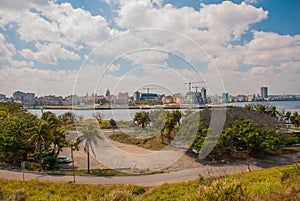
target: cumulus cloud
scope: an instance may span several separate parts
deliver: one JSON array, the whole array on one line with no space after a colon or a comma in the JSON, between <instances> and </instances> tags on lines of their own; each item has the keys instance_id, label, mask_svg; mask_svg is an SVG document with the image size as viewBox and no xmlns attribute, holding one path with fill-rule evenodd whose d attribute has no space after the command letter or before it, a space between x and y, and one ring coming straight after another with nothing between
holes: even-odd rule
<instances>
[{"instance_id":1,"label":"cumulus cloud","mask_svg":"<svg viewBox=\"0 0 300 201\"><path fill-rule=\"evenodd\" d=\"M7 61L8 65L10 65L16 67L33 66L33 63L24 61L21 61L13 59L13 57L16 53L16 49L14 45L10 43L7 43L4 36L0 32L0 59L3 61Z\"/></svg>"},{"instance_id":2,"label":"cumulus cloud","mask_svg":"<svg viewBox=\"0 0 300 201\"><path fill-rule=\"evenodd\" d=\"M251 5L247 5L247 4L243 2L240 4L235 4L230 1L225 1L220 4L214 4L206 5L202 4L202 7L200 13L201 20L200 21L201 25L207 28L217 34L223 34L225 40L230 39L232 35L234 39L239 39L244 32L249 29L249 25L255 23L259 22L267 17L269 11L265 11L261 8L257 8Z\"/></svg>"},{"instance_id":3,"label":"cumulus cloud","mask_svg":"<svg viewBox=\"0 0 300 201\"><path fill-rule=\"evenodd\" d=\"M269 32L262 32L254 31L254 36L253 40L248 43L244 48L245 57L243 61L247 64L258 65L276 65L291 61L300 61L300 35L291 36L287 35L280 35L275 33Z\"/></svg>"},{"instance_id":4,"label":"cumulus cloud","mask_svg":"<svg viewBox=\"0 0 300 201\"><path fill-rule=\"evenodd\" d=\"M24 57L28 59L38 61L45 64L58 64L58 60L60 59L67 60L79 60L80 56L77 54L64 48L59 44L55 44L53 43L45 45L45 44L38 43L34 46L36 47L38 51L34 52L30 49L24 49L20 51L20 54Z\"/></svg>"},{"instance_id":5,"label":"cumulus cloud","mask_svg":"<svg viewBox=\"0 0 300 201\"><path fill-rule=\"evenodd\" d=\"M53 70L44 70L24 67L24 68L5 67L0 70L0 80L2 88L1 93L6 93L4 94L10 95L14 91L19 90L27 92L34 92L40 95L46 95L53 94L66 96L64 95L72 94L72 89L73 89L76 72L75 71L61 70L57 71Z\"/></svg>"},{"instance_id":6,"label":"cumulus cloud","mask_svg":"<svg viewBox=\"0 0 300 201\"><path fill-rule=\"evenodd\" d=\"M62 60L78 60L82 57L88 60L89 66L81 71L78 82L82 87L80 93L85 94L90 89L95 88L97 81L105 69L105 65L120 57L129 60L131 64L141 66L144 73L142 80L137 73L121 78L116 73L123 69L123 64L116 64L111 67L103 82L99 86L104 91L108 88L114 88L121 91L131 90L134 86L161 80L179 90L186 91L186 87L180 79L174 79L179 72L187 80L195 80L195 72L190 69L169 69L148 65L153 64L164 66L172 54L196 66L204 65L203 78L207 79L211 89L211 93L222 93L222 83L217 81L219 72L224 79L225 87L230 91L237 91L243 88L247 94L262 85L276 86L283 88L272 79L281 80L277 83L300 84L295 75L299 74L300 46L300 35L291 36L268 32L249 30L250 25L260 22L268 17L268 11L253 6L257 0L246 0L239 4L224 0L221 4L201 4L199 11L187 6L178 8L170 3L164 4L162 0L101 0L113 7L115 16L111 19L106 19L100 15L93 15L88 11L81 8L75 8L69 3L59 3L55 1L44 1L33 0L22 2L15 0L2 0L0 4L0 29L4 30L6 34L0 34L0 59L2 60L1 81L6 81L5 89L35 91L56 91L66 95L76 71L41 70L36 68L32 68L37 61L46 64L52 64L51 69L57 68ZM7 42L5 35L13 31L25 45L16 45L11 42ZM254 36L242 44L240 39L251 31ZM88 56L86 49L93 50L93 55ZM117 27L113 30L109 23L113 23ZM294 86L290 91L298 91ZM23 77L18 81L16 75ZM215 64L219 70L214 69ZM25 60L20 60L21 55ZM120 84L115 88L115 83ZM60 86L69 86L65 88Z\"/></svg>"}]
</instances>

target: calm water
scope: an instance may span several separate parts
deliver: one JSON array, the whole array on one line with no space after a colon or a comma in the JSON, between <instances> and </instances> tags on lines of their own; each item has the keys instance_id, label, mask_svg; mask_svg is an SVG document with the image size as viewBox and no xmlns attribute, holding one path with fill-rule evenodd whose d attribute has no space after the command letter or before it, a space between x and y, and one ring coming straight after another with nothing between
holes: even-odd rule
<instances>
[{"instance_id":1,"label":"calm water","mask_svg":"<svg viewBox=\"0 0 300 201\"><path fill-rule=\"evenodd\" d=\"M126 120L131 120L133 119L136 112L144 111L148 111L150 110L130 109L118 109L116 110L95 110L97 111L91 110L43 110L46 111L50 111L56 114L57 115L61 115L67 112L71 112L84 119L93 119L93 113L97 112L101 113L104 117L104 119ZM272 105L276 106L276 107L280 112L285 111L291 111L292 113L296 111L300 114L300 101L275 101L273 102L258 102L259 104ZM31 113L36 115L40 117L41 115L41 110L27 110ZM250 104L246 102L242 102L244 103L231 103L227 105L241 106L243 106L246 104ZM184 112L183 108L181 111ZM252 103L256 104L255 102Z\"/></svg>"}]
</instances>

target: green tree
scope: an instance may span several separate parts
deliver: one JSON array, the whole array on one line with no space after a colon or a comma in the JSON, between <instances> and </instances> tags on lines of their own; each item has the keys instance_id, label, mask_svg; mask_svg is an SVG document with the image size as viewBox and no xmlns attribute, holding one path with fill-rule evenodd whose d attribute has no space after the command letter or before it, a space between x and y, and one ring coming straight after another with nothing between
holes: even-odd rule
<instances>
[{"instance_id":1,"label":"green tree","mask_svg":"<svg viewBox=\"0 0 300 201\"><path fill-rule=\"evenodd\" d=\"M56 165L54 161L57 161L57 157L62 149L66 144L65 128L63 127L62 122L54 113L50 112L46 112L42 114L41 119L36 123L36 127L35 131L31 136L29 140L35 148L35 154L38 161L40 165L40 169L44 169L46 168L51 169L55 168ZM44 159L47 158L47 160Z\"/></svg>"},{"instance_id":2,"label":"green tree","mask_svg":"<svg viewBox=\"0 0 300 201\"><path fill-rule=\"evenodd\" d=\"M78 136L75 141L68 141L68 144L71 150L71 154L72 166L73 176L73 180L74 184L76 182L75 177L75 167L74 163L75 165L74 156L74 151L79 151L80 147L79 145L80 145L81 140Z\"/></svg>"},{"instance_id":3,"label":"green tree","mask_svg":"<svg viewBox=\"0 0 300 201\"><path fill-rule=\"evenodd\" d=\"M135 114L134 121L137 125L143 127L141 128L145 128L148 124L149 126L150 122L149 113L147 112L138 112Z\"/></svg>"},{"instance_id":4,"label":"green tree","mask_svg":"<svg viewBox=\"0 0 300 201\"><path fill-rule=\"evenodd\" d=\"M285 115L285 119L284 117L285 123L290 124L291 119L291 115L292 115L290 111L287 111Z\"/></svg>"},{"instance_id":5,"label":"green tree","mask_svg":"<svg viewBox=\"0 0 300 201\"><path fill-rule=\"evenodd\" d=\"M216 155L220 156L226 153L230 153L234 149L247 149L249 153L254 155L262 151L272 151L278 149L279 145L296 144L295 136L283 132L279 129L284 126L269 114L265 113L261 113L256 110L251 111L238 107L237 107L227 109L226 121L224 127L225 129L221 135L211 155ZM200 150L205 139L210 125L210 110L200 111L200 122L198 122L198 130L190 147L198 152ZM184 125L194 125L192 127L188 126L184 126L185 133L193 133L196 125L188 123L185 123L188 118L188 117L183 118ZM265 111L263 108L259 111ZM191 132L187 129L193 130Z\"/></svg>"},{"instance_id":6,"label":"green tree","mask_svg":"<svg viewBox=\"0 0 300 201\"><path fill-rule=\"evenodd\" d=\"M182 117L182 112L178 110L174 110L176 111L172 111L172 115L174 119L177 123L180 127L180 121Z\"/></svg>"},{"instance_id":7,"label":"green tree","mask_svg":"<svg viewBox=\"0 0 300 201\"><path fill-rule=\"evenodd\" d=\"M296 110L290 118L291 122L295 127L299 127L300 123L300 117L297 111Z\"/></svg>"},{"instance_id":8,"label":"green tree","mask_svg":"<svg viewBox=\"0 0 300 201\"><path fill-rule=\"evenodd\" d=\"M59 119L66 124L73 124L76 118L76 115L74 113L70 112L67 112L59 116Z\"/></svg>"},{"instance_id":9,"label":"green tree","mask_svg":"<svg viewBox=\"0 0 300 201\"><path fill-rule=\"evenodd\" d=\"M29 141L35 148L34 152L40 166L40 170L42 170L43 156L43 151L47 150L48 147L50 143L50 133L49 124L48 122L44 120L41 120L37 122L35 131L29 139Z\"/></svg>"},{"instance_id":10,"label":"green tree","mask_svg":"<svg viewBox=\"0 0 300 201\"><path fill-rule=\"evenodd\" d=\"M27 159L27 155L31 152L33 152L32 148L29 146L28 139L34 130L35 124L38 118L35 116L27 112L26 110L22 109L21 105L17 104L9 103L0 103L0 151L4 156L4 161L11 162L15 164L19 163Z\"/></svg>"},{"instance_id":11,"label":"green tree","mask_svg":"<svg viewBox=\"0 0 300 201\"><path fill-rule=\"evenodd\" d=\"M177 112L173 111L174 112L167 112L167 115L165 124L164 129L168 130L167 131L168 141L169 145L171 142L171 133L175 131L175 128L178 122L180 122L181 115L181 113L179 118L179 114Z\"/></svg>"},{"instance_id":12,"label":"green tree","mask_svg":"<svg viewBox=\"0 0 300 201\"><path fill-rule=\"evenodd\" d=\"M88 173L90 173L90 151L92 151L93 155L96 156L94 151L93 146L95 146L97 145L99 140L103 140L103 139L99 134L98 125L95 123L88 123L79 128L79 130L81 133L82 134L79 139L84 143L84 150L87 154L87 161L88 169Z\"/></svg>"},{"instance_id":13,"label":"green tree","mask_svg":"<svg viewBox=\"0 0 300 201\"><path fill-rule=\"evenodd\" d=\"M246 104L245 107L246 110L249 111L253 111L254 109L254 104Z\"/></svg>"}]
</instances>

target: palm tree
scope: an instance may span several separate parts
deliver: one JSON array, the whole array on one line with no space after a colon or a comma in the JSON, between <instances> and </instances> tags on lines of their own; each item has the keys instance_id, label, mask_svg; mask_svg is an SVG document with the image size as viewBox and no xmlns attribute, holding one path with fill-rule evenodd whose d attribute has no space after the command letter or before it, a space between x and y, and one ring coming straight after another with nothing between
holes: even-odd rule
<instances>
[{"instance_id":1,"label":"palm tree","mask_svg":"<svg viewBox=\"0 0 300 201\"><path fill-rule=\"evenodd\" d=\"M255 106L255 110L259 112L260 113L267 113L268 108L266 108L268 107L263 104L258 104L256 105Z\"/></svg>"},{"instance_id":2,"label":"palm tree","mask_svg":"<svg viewBox=\"0 0 300 201\"><path fill-rule=\"evenodd\" d=\"M300 123L300 117L297 111L295 112L294 112L290 119L291 119L291 123L296 127L299 127Z\"/></svg>"},{"instance_id":3,"label":"palm tree","mask_svg":"<svg viewBox=\"0 0 300 201\"><path fill-rule=\"evenodd\" d=\"M84 142L84 150L87 154L87 161L88 169L88 173L90 173L90 152L91 150L95 158L96 156L93 147L93 145L96 146L99 140L103 140L103 138L99 135L98 130L98 125L95 123L89 123L79 128L79 130L81 133L82 134L79 139L80 141Z\"/></svg>"},{"instance_id":4,"label":"palm tree","mask_svg":"<svg viewBox=\"0 0 300 201\"><path fill-rule=\"evenodd\" d=\"M50 133L49 124L48 122L44 120L41 120L37 122L36 128L36 132L29 138L29 142L32 143L35 148L35 153L39 154L38 155L37 157L39 162L40 168L41 171L42 169L42 160L43 162L42 154L43 150L47 150L50 144Z\"/></svg>"},{"instance_id":5,"label":"palm tree","mask_svg":"<svg viewBox=\"0 0 300 201\"><path fill-rule=\"evenodd\" d=\"M71 151L72 167L73 173L73 180L74 184L76 182L75 178L75 174L74 169L75 171L74 160L74 156L73 152L75 151L79 151L79 145L81 141L79 137L74 141L69 141L69 144Z\"/></svg>"},{"instance_id":6,"label":"palm tree","mask_svg":"<svg viewBox=\"0 0 300 201\"><path fill-rule=\"evenodd\" d=\"M288 125L290 125L291 118L291 114L292 115L290 111L287 111L285 115L285 120Z\"/></svg>"},{"instance_id":7,"label":"palm tree","mask_svg":"<svg viewBox=\"0 0 300 201\"><path fill-rule=\"evenodd\" d=\"M254 109L254 104L246 104L245 107L245 109L249 111L253 111Z\"/></svg>"},{"instance_id":8,"label":"palm tree","mask_svg":"<svg viewBox=\"0 0 300 201\"><path fill-rule=\"evenodd\" d=\"M278 113L276 106L272 106L268 107L267 111L268 109L268 114L271 115L271 116L276 118Z\"/></svg>"},{"instance_id":9,"label":"palm tree","mask_svg":"<svg viewBox=\"0 0 300 201\"><path fill-rule=\"evenodd\" d=\"M168 142L170 145L171 139L171 133L174 129L177 123L177 119L175 119L173 113L168 112L167 115L166 123L165 124L164 128L167 129L168 137Z\"/></svg>"},{"instance_id":10,"label":"palm tree","mask_svg":"<svg viewBox=\"0 0 300 201\"><path fill-rule=\"evenodd\" d=\"M173 111L172 110L172 115L174 119L178 124L180 127L180 122L182 115L181 111L177 110Z\"/></svg>"},{"instance_id":11,"label":"palm tree","mask_svg":"<svg viewBox=\"0 0 300 201\"><path fill-rule=\"evenodd\" d=\"M141 125L142 128L145 128L146 125L149 125L150 121L149 113L147 112L137 112L135 115L134 120L137 124L139 126Z\"/></svg>"}]
</instances>

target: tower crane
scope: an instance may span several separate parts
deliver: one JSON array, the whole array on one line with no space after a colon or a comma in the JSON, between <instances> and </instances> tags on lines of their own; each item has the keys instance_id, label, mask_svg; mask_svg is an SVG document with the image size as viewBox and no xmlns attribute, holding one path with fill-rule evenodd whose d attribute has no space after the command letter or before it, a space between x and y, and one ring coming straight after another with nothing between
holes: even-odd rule
<instances>
[{"instance_id":1,"label":"tower crane","mask_svg":"<svg viewBox=\"0 0 300 201\"><path fill-rule=\"evenodd\" d=\"M193 87L191 88L195 88L195 89L196 94L198 92L198 88L201 88L198 86Z\"/></svg>"},{"instance_id":2,"label":"tower crane","mask_svg":"<svg viewBox=\"0 0 300 201\"><path fill-rule=\"evenodd\" d=\"M189 85L189 93L191 91L192 85L192 84L199 83L205 83L202 81L200 82L188 82L184 83Z\"/></svg>"}]
</instances>

